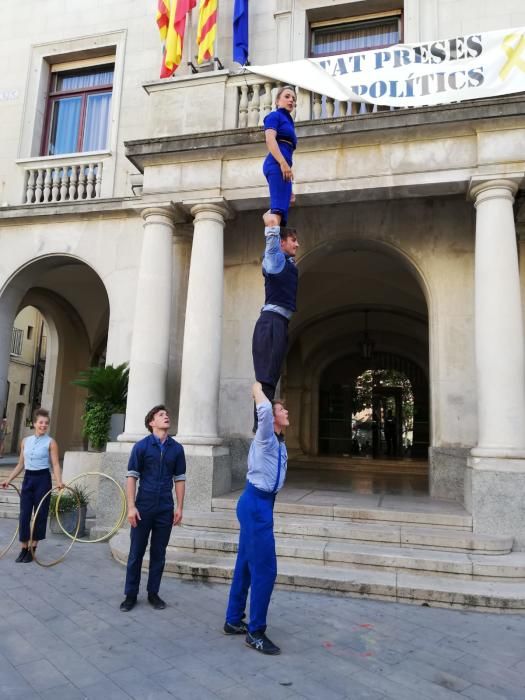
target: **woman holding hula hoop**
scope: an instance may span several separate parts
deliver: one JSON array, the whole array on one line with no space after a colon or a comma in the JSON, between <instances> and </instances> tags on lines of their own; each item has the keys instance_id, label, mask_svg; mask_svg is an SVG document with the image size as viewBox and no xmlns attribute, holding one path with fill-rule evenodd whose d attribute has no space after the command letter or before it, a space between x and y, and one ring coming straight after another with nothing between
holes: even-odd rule
<instances>
[{"instance_id":1,"label":"woman holding hula hoop","mask_svg":"<svg viewBox=\"0 0 525 700\"><path fill-rule=\"evenodd\" d=\"M265 138L269 152L263 164L263 172L269 184L270 196L270 210L263 216L266 227L281 226L286 226L289 207L293 199L292 184L293 186L292 156L297 144L297 140L292 113L296 104L296 93L293 87L287 85L281 87L277 90L275 102L276 109L268 114L264 119Z\"/></svg>"},{"instance_id":2,"label":"woman holding hula hoop","mask_svg":"<svg viewBox=\"0 0 525 700\"><path fill-rule=\"evenodd\" d=\"M33 533L33 541L30 541L31 519L34 512L43 498L52 488L52 483L50 469L53 469L56 485L60 489L64 488L60 471L58 445L47 433L49 428L49 412L43 409L37 409L33 417L34 427L34 434L22 440L19 460L9 477L1 484L2 488L7 488L10 482L15 479L25 468L25 473L20 496L19 537L22 547L16 561L20 563L30 563L33 559L33 553L37 546L38 542L46 537L46 528L50 499L49 495L39 511Z\"/></svg>"}]
</instances>

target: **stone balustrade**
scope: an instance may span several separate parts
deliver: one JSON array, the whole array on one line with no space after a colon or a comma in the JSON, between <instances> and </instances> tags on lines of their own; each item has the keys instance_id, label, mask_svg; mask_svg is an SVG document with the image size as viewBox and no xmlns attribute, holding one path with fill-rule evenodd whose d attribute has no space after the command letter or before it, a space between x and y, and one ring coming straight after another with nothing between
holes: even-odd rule
<instances>
[{"instance_id":1,"label":"stone balustrade","mask_svg":"<svg viewBox=\"0 0 525 700\"><path fill-rule=\"evenodd\" d=\"M66 202L99 199L104 196L102 188L103 166L105 162L101 159L83 159L81 154L75 157L67 156L60 160L55 157L41 158L28 162L18 162L24 167L25 175L25 204L37 204Z\"/></svg>"},{"instance_id":2,"label":"stone balustrade","mask_svg":"<svg viewBox=\"0 0 525 700\"><path fill-rule=\"evenodd\" d=\"M237 127L241 128L261 126L265 116L273 109L276 90L282 84L277 81L252 74L245 74L231 78L228 83L236 85L238 93L238 104ZM382 111L391 111L390 107L347 101L339 101L329 97L307 91L299 88L297 92L297 105L293 115L295 122L372 113Z\"/></svg>"}]
</instances>

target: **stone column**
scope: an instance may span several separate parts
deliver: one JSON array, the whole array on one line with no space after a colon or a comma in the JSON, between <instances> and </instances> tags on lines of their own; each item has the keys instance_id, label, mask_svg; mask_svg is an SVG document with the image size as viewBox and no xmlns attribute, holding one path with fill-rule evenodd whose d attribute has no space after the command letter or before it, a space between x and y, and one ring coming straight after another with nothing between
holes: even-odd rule
<instances>
[{"instance_id":1,"label":"stone column","mask_svg":"<svg viewBox=\"0 0 525 700\"><path fill-rule=\"evenodd\" d=\"M133 444L147 433L143 418L150 408L165 401L166 391L170 328L172 273L172 241L174 226L172 209L162 207L151 207L142 211L144 233L136 291L136 300L130 354L130 370L124 434L118 435L118 442L110 442L102 456L100 471L114 477L124 487L127 464ZM96 532L100 534L110 529L116 518L116 489L108 480L101 480L97 500L97 515Z\"/></svg>"},{"instance_id":2,"label":"stone column","mask_svg":"<svg viewBox=\"0 0 525 700\"><path fill-rule=\"evenodd\" d=\"M195 204L190 210L195 219L188 288L183 349L178 429L177 439L184 444L188 463L192 466L188 470L187 497L190 507L210 509L212 496L228 491L231 483L231 471L227 462L228 450L222 447L218 429L218 413L222 341L224 272L223 232L228 210L226 204L222 200Z\"/></svg>"},{"instance_id":3,"label":"stone column","mask_svg":"<svg viewBox=\"0 0 525 700\"><path fill-rule=\"evenodd\" d=\"M171 302L172 268L172 239L174 228L172 216L168 209L152 207L144 210L142 214L144 221L144 236L137 285L136 300L130 356L130 372L126 413L125 433L119 437L119 441L134 442L145 435L144 416L151 407L165 401L169 344L169 333Z\"/></svg>"},{"instance_id":4,"label":"stone column","mask_svg":"<svg viewBox=\"0 0 525 700\"><path fill-rule=\"evenodd\" d=\"M478 445L471 450L466 477L465 488L466 504L472 512L475 531L513 535L517 547L525 547L525 515L519 494L525 490L525 378L523 324L516 236L513 212L514 196L518 188L517 182L510 179L488 179L472 183L471 194L476 210L475 291L475 346L478 418Z\"/></svg>"}]
</instances>

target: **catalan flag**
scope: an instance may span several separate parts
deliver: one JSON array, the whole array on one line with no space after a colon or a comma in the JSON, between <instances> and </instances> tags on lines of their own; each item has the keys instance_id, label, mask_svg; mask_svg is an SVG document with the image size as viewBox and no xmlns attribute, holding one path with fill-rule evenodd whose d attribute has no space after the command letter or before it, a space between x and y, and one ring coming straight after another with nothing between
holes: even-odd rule
<instances>
[{"instance_id":1,"label":"catalan flag","mask_svg":"<svg viewBox=\"0 0 525 700\"><path fill-rule=\"evenodd\" d=\"M199 17L197 34L198 54L197 62L200 64L207 60L211 60L213 57L217 26L217 12L218 0L200 0Z\"/></svg>"},{"instance_id":2,"label":"catalan flag","mask_svg":"<svg viewBox=\"0 0 525 700\"><path fill-rule=\"evenodd\" d=\"M170 77L175 71L182 61L182 53L187 13L191 11L196 5L196 0L158 0L157 21L161 38L164 42L163 60L161 65L160 78Z\"/></svg>"}]
</instances>

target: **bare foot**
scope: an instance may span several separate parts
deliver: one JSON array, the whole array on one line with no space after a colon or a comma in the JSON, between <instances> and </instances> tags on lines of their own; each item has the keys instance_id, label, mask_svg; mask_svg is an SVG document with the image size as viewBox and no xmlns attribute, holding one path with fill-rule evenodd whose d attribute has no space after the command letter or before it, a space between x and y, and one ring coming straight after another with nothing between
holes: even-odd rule
<instances>
[{"instance_id":1,"label":"bare foot","mask_svg":"<svg viewBox=\"0 0 525 700\"><path fill-rule=\"evenodd\" d=\"M266 227L280 227L281 217L279 214L275 214L268 210L263 216L263 220Z\"/></svg>"}]
</instances>

